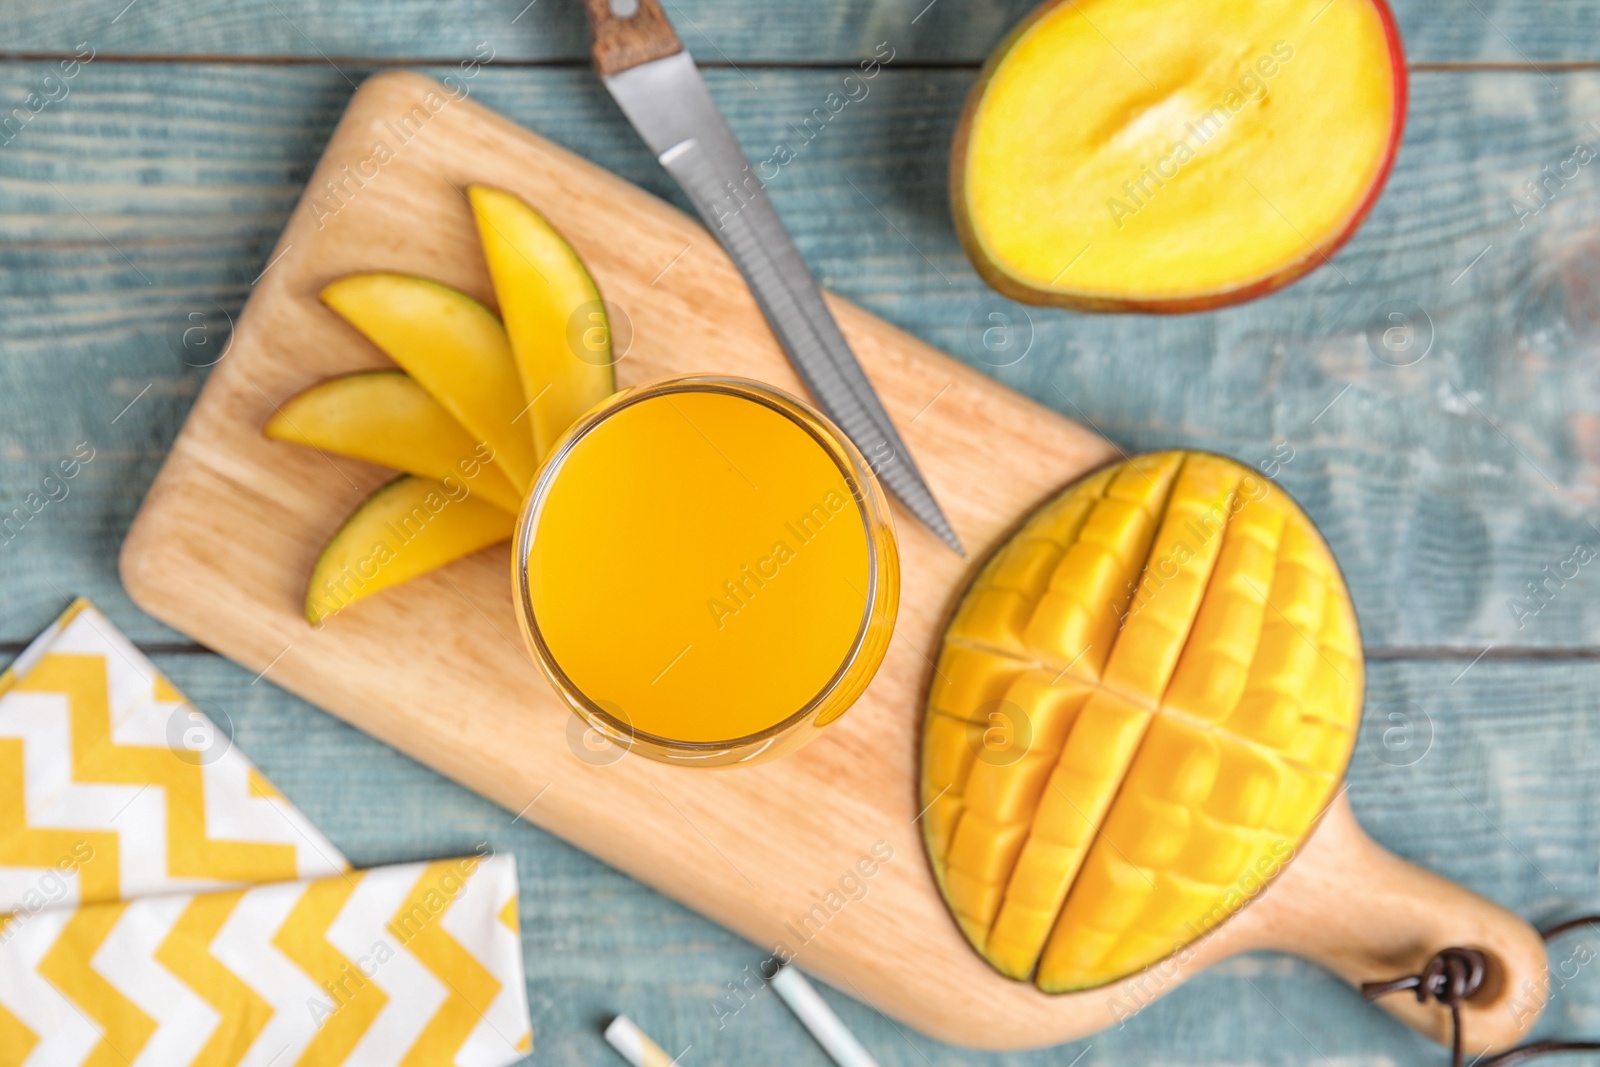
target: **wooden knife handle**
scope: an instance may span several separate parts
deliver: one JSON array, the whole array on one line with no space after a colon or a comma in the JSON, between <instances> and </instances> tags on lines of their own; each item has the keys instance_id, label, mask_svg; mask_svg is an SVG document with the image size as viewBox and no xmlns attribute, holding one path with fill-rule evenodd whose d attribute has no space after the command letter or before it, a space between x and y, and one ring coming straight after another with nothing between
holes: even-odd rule
<instances>
[{"instance_id":1,"label":"wooden knife handle","mask_svg":"<svg viewBox=\"0 0 1600 1067\"><path fill-rule=\"evenodd\" d=\"M683 51L682 44L662 10L658 0L584 0L593 38L592 53L594 65L602 77L610 76L651 61Z\"/></svg>"}]
</instances>

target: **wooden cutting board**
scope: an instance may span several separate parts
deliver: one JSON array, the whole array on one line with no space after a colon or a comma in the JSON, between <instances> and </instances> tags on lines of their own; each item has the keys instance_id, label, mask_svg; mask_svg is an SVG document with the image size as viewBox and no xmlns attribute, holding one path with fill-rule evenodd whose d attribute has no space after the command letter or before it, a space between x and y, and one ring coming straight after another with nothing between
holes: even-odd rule
<instances>
[{"instance_id":1,"label":"wooden cutting board","mask_svg":"<svg viewBox=\"0 0 1600 1067\"><path fill-rule=\"evenodd\" d=\"M921 844L915 783L920 710L941 628L970 566L898 512L904 584L896 635L880 672L859 704L806 749L769 764L720 771L672 768L629 755L613 762L580 759L569 744L570 715L536 671L517 631L504 544L360 604L312 630L300 611L308 573L322 544L386 473L260 436L278 403L319 379L388 362L316 300L322 285L349 272L383 269L426 275L494 304L463 187L481 181L517 192L549 217L588 263L609 303L624 310L634 337L618 367L620 385L691 371L744 375L804 394L741 279L708 232L667 204L417 74L374 76L356 94L123 546L122 577L135 600L155 617L769 949L781 945L805 969L918 1030L955 1043L998 1048L1049 1045L1112 1025L1210 962L1253 947L1281 947L1317 958L1354 982L1414 970L1446 943L1488 946L1502 963L1495 992L1468 1010L1472 1037L1500 1045L1532 1021L1505 1010L1508 997L1544 972L1538 939L1512 915L1379 850L1338 802L1298 859L1259 899L1182 959L1102 990L1054 998L996 975L963 941L937 893ZM1069 481L1118 455L1110 443L837 298L840 323L962 539L978 561L1036 505ZM1443 1012L1395 997L1393 1008L1433 1034L1442 1034Z\"/></svg>"}]
</instances>

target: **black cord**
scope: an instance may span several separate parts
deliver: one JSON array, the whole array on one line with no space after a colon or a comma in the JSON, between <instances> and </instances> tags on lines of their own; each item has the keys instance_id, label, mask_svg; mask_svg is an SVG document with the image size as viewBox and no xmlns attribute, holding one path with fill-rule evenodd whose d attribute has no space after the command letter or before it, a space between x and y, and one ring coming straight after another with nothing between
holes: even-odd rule
<instances>
[{"instance_id":1,"label":"black cord","mask_svg":"<svg viewBox=\"0 0 1600 1067\"><path fill-rule=\"evenodd\" d=\"M1436 954L1419 973L1385 981L1364 983L1360 990L1365 1000L1372 1001L1395 992L1413 991L1419 1003L1438 1002L1449 1010L1452 1022L1451 1067L1463 1067L1461 1005L1482 987L1487 961L1479 950L1451 946ZM1542 1055L1575 1052L1600 1051L1600 1041L1540 1041L1519 1046L1489 1058L1476 1061L1475 1067L1508 1067ZM1574 929L1600 924L1600 914L1591 914L1568 920L1541 931L1541 938L1547 942Z\"/></svg>"}]
</instances>

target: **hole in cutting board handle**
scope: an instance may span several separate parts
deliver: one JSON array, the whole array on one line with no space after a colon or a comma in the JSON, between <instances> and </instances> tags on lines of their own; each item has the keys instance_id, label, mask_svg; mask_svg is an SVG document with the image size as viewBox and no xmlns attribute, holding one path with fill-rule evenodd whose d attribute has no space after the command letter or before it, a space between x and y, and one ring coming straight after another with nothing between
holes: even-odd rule
<instances>
[{"instance_id":1,"label":"hole in cutting board handle","mask_svg":"<svg viewBox=\"0 0 1600 1067\"><path fill-rule=\"evenodd\" d=\"M609 11L615 17L623 19L631 19L639 13L639 0L609 0Z\"/></svg>"},{"instance_id":2,"label":"hole in cutting board handle","mask_svg":"<svg viewBox=\"0 0 1600 1067\"><path fill-rule=\"evenodd\" d=\"M1473 1005L1497 1001L1506 987L1507 973L1506 965L1497 954L1478 946L1471 946L1483 955L1485 963L1484 977L1479 987L1466 998L1466 1002Z\"/></svg>"}]
</instances>

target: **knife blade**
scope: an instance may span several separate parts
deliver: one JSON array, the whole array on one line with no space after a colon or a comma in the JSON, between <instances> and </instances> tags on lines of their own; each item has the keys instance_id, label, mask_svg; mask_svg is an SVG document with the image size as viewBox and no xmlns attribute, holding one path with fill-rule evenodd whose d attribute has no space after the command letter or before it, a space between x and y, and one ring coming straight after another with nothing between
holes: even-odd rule
<instances>
[{"instance_id":1,"label":"knife blade","mask_svg":"<svg viewBox=\"0 0 1600 1067\"><path fill-rule=\"evenodd\" d=\"M666 171L675 179L745 279L771 328L820 408L855 443L882 484L918 519L956 552L966 554L826 304L812 276L705 85L699 71L654 0L585 0L595 38L594 59L603 84Z\"/></svg>"}]
</instances>

